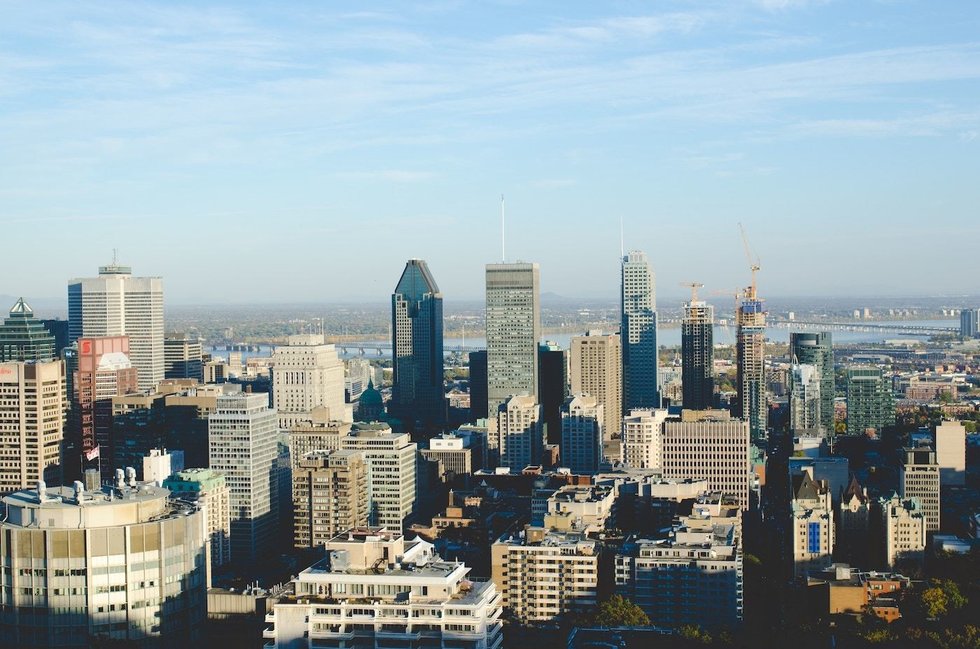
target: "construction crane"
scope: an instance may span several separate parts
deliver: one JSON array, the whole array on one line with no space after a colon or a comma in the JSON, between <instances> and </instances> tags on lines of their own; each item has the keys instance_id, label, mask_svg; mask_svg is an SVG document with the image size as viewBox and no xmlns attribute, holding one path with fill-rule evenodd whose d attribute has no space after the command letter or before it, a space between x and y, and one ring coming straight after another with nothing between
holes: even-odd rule
<instances>
[{"instance_id":1,"label":"construction crane","mask_svg":"<svg viewBox=\"0 0 980 649\"><path fill-rule=\"evenodd\" d=\"M746 297L751 300L757 299L757 283L756 274L761 269L759 257L752 252L745 229L739 221L738 225L741 235L746 256L749 263L752 276L751 286L748 289Z\"/></svg>"},{"instance_id":2,"label":"construction crane","mask_svg":"<svg viewBox=\"0 0 980 649\"><path fill-rule=\"evenodd\" d=\"M695 282L685 283L681 281L680 286L690 288L692 294L691 301L692 303L697 302L697 293L698 289L704 287L704 284Z\"/></svg>"}]
</instances>

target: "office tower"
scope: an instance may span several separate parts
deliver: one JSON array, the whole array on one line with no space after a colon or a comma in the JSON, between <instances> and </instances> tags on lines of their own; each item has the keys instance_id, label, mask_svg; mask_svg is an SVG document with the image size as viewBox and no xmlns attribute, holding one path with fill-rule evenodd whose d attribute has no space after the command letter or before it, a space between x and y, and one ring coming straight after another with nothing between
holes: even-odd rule
<instances>
[{"instance_id":1,"label":"office tower","mask_svg":"<svg viewBox=\"0 0 980 649\"><path fill-rule=\"evenodd\" d=\"M278 427L276 411L268 408L267 394L236 394L219 396L215 411L208 416L210 456L209 468L224 474L230 493L231 525L231 550L233 559L243 565L249 565L261 560L271 551L279 515L277 504L279 498L276 472Z\"/></svg>"},{"instance_id":2,"label":"office tower","mask_svg":"<svg viewBox=\"0 0 980 649\"><path fill-rule=\"evenodd\" d=\"M501 593L503 606L518 623L553 622L565 614L589 611L597 605L600 543L579 532L560 532L538 527L528 527L521 533L510 532L491 545L492 579Z\"/></svg>"},{"instance_id":3,"label":"office tower","mask_svg":"<svg viewBox=\"0 0 980 649\"><path fill-rule=\"evenodd\" d=\"M427 459L439 462L442 468L442 474L440 478L444 481L450 481L457 477L468 477L474 469L472 444L474 436L466 433L457 431L440 434L428 440L428 448L420 451L421 455Z\"/></svg>"},{"instance_id":4,"label":"office tower","mask_svg":"<svg viewBox=\"0 0 980 649\"><path fill-rule=\"evenodd\" d=\"M544 435L541 419L541 409L532 396L521 395L508 398L497 410L497 447L499 451L499 466L521 471L529 465L539 465L544 443Z\"/></svg>"},{"instance_id":5,"label":"office tower","mask_svg":"<svg viewBox=\"0 0 980 649\"><path fill-rule=\"evenodd\" d=\"M852 435L864 434L870 431L880 434L883 429L895 423L894 401L890 384L885 378L881 368L869 366L853 366L847 368L846 374L847 414L847 434Z\"/></svg>"},{"instance_id":6,"label":"office tower","mask_svg":"<svg viewBox=\"0 0 980 649\"><path fill-rule=\"evenodd\" d=\"M897 569L908 567L908 564L921 565L924 559L926 543L926 518L917 499L902 499L896 493L889 498L882 498L877 502L881 520L884 565L888 568Z\"/></svg>"},{"instance_id":7,"label":"office tower","mask_svg":"<svg viewBox=\"0 0 980 649\"><path fill-rule=\"evenodd\" d=\"M602 449L604 418L603 405L593 396L578 394L566 400L562 410L561 427L561 442L560 449L562 466L570 469L573 473L590 475L598 472L603 456Z\"/></svg>"},{"instance_id":8,"label":"office tower","mask_svg":"<svg viewBox=\"0 0 980 649\"><path fill-rule=\"evenodd\" d=\"M556 343L551 341L547 341L539 345L539 376L538 397L542 410L542 421L545 428L547 443L556 444L560 442L561 436L561 409L568 395L568 361L567 352Z\"/></svg>"},{"instance_id":9,"label":"office tower","mask_svg":"<svg viewBox=\"0 0 980 649\"><path fill-rule=\"evenodd\" d=\"M973 338L977 337L980 330L980 310L972 307L967 309L962 309L960 315L960 335L965 338Z\"/></svg>"},{"instance_id":10,"label":"office tower","mask_svg":"<svg viewBox=\"0 0 980 649\"><path fill-rule=\"evenodd\" d=\"M766 393L765 348L766 314L763 302L757 295L754 271L752 286L745 290L736 312L736 338L737 400L735 409L735 415L749 422L752 442L766 437L768 407Z\"/></svg>"},{"instance_id":11,"label":"office tower","mask_svg":"<svg viewBox=\"0 0 980 649\"><path fill-rule=\"evenodd\" d=\"M936 458L936 453L933 449L926 447L904 449L904 460L900 469L901 495L903 499L916 499L919 503L926 522L926 533L933 532L940 530L940 468Z\"/></svg>"},{"instance_id":12,"label":"office tower","mask_svg":"<svg viewBox=\"0 0 980 649\"><path fill-rule=\"evenodd\" d=\"M210 547L210 565L212 569L227 565L231 560L231 523L230 494L224 475L211 469L199 468L192 468L176 472L163 481L163 487L171 491L171 499L195 503L207 513L206 526Z\"/></svg>"},{"instance_id":13,"label":"office tower","mask_svg":"<svg viewBox=\"0 0 980 649\"><path fill-rule=\"evenodd\" d=\"M21 297L13 306L0 329L0 362L16 362L20 361L39 362L49 362L58 358L60 349L56 348L56 339L45 327L42 321L34 319L33 311Z\"/></svg>"},{"instance_id":14,"label":"office tower","mask_svg":"<svg viewBox=\"0 0 980 649\"><path fill-rule=\"evenodd\" d=\"M447 404L444 385L443 324L443 298L425 261L411 258L407 263L391 299L393 383L389 412L404 423L410 431L440 432L447 421Z\"/></svg>"},{"instance_id":15,"label":"office tower","mask_svg":"<svg viewBox=\"0 0 980 649\"><path fill-rule=\"evenodd\" d=\"M311 548L323 545L340 533L356 527L365 527L368 523L368 482L366 466L362 455L354 451L314 451L294 460L292 472L293 532L293 545L298 548Z\"/></svg>"},{"instance_id":16,"label":"office tower","mask_svg":"<svg viewBox=\"0 0 980 649\"><path fill-rule=\"evenodd\" d=\"M111 477L115 453L113 443L112 398L138 391L138 371L130 361L128 335L99 338L84 337L77 339L76 369L73 381L74 394L72 404L72 443L76 451L65 460L73 465L79 461L79 454L83 456L88 466L95 466L97 459L104 479Z\"/></svg>"},{"instance_id":17,"label":"office tower","mask_svg":"<svg viewBox=\"0 0 980 649\"><path fill-rule=\"evenodd\" d=\"M330 540L325 547L326 557L292 579L291 595L281 597L265 618L268 626L263 635L269 649L308 647L465 647L469 649L501 649L503 642L503 623L500 617L500 598L493 582L466 579L470 569L462 562L441 560L431 544L420 539L405 540L401 533L380 528L357 528Z\"/></svg>"},{"instance_id":18,"label":"office tower","mask_svg":"<svg viewBox=\"0 0 980 649\"><path fill-rule=\"evenodd\" d=\"M54 484L61 481L63 469L61 452L66 420L65 366L62 360L46 362L0 362L0 468L0 493L8 493L34 485L40 480Z\"/></svg>"},{"instance_id":19,"label":"office tower","mask_svg":"<svg viewBox=\"0 0 980 649\"><path fill-rule=\"evenodd\" d=\"M789 368L789 431L792 436L811 436L816 437L825 435L821 417L821 409L822 405L820 371L816 366L808 364L793 364Z\"/></svg>"},{"instance_id":20,"label":"office tower","mask_svg":"<svg viewBox=\"0 0 980 649\"><path fill-rule=\"evenodd\" d=\"M623 423L621 459L626 466L633 469L658 469L662 467L663 427L669 412L665 409L650 410L646 409L634 409L624 419Z\"/></svg>"},{"instance_id":21,"label":"office tower","mask_svg":"<svg viewBox=\"0 0 980 649\"><path fill-rule=\"evenodd\" d=\"M620 336L615 334L603 335L601 331L592 330L584 336L573 336L571 342L569 373L571 394L585 394L595 397L604 410L604 449L607 457L614 457L619 451L618 442L612 442L619 439L622 426L622 345Z\"/></svg>"},{"instance_id":22,"label":"office tower","mask_svg":"<svg viewBox=\"0 0 980 649\"><path fill-rule=\"evenodd\" d=\"M0 522L5 580L0 592L0 641L4 646L24 648L59 647L90 647L97 643L134 647L199 646L207 614L207 541L202 511L192 505L171 502L168 489L137 483L133 474L128 482L119 477L115 486L89 492L80 481L72 487L48 487L19 491L3 498L5 515Z\"/></svg>"},{"instance_id":23,"label":"office tower","mask_svg":"<svg viewBox=\"0 0 980 649\"><path fill-rule=\"evenodd\" d=\"M690 302L685 304L682 325L682 399L684 410L705 410L714 407L713 350L713 328L714 314L713 307L702 301L698 301L695 294Z\"/></svg>"},{"instance_id":24,"label":"office tower","mask_svg":"<svg viewBox=\"0 0 980 649\"><path fill-rule=\"evenodd\" d=\"M966 482L966 430L962 422L944 421L936 428L935 437L937 462L940 468L940 478L942 486L964 486Z\"/></svg>"},{"instance_id":25,"label":"office tower","mask_svg":"<svg viewBox=\"0 0 980 649\"><path fill-rule=\"evenodd\" d=\"M352 421L352 413L344 398L344 365L333 344L325 344L323 334L303 334L289 336L286 345L277 346L274 351L272 372L273 386L273 404L279 415L279 427L288 428L297 422L310 421L312 410L319 406L327 407L330 420Z\"/></svg>"},{"instance_id":26,"label":"office tower","mask_svg":"<svg viewBox=\"0 0 980 649\"><path fill-rule=\"evenodd\" d=\"M682 411L682 421L666 420L662 443L662 457L663 477L669 479L704 479L708 481L708 488L734 498L743 510L749 507L749 492L754 479L750 462L750 445L748 423L742 420L732 419L726 411L708 411L704 413Z\"/></svg>"},{"instance_id":27,"label":"office tower","mask_svg":"<svg viewBox=\"0 0 980 649\"><path fill-rule=\"evenodd\" d=\"M792 332L790 336L790 354L793 362L812 365L818 369L820 384L820 421L824 436L831 436L835 435L834 418L835 378L834 373L834 361L832 341L832 336L830 332Z\"/></svg>"},{"instance_id":28,"label":"office tower","mask_svg":"<svg viewBox=\"0 0 980 649\"><path fill-rule=\"evenodd\" d=\"M407 434L393 432L386 424L355 424L350 432L341 438L342 450L358 451L362 454L367 469L369 506L368 517L370 524L383 526L393 530L405 530L411 522L416 502L417 446Z\"/></svg>"},{"instance_id":29,"label":"office tower","mask_svg":"<svg viewBox=\"0 0 980 649\"><path fill-rule=\"evenodd\" d=\"M671 526L665 539L629 538L615 557L615 583L617 592L644 610L653 626L672 628L691 625L705 629L734 628L741 622L743 606L743 572L741 528L741 512L737 505L726 503L720 493L710 497L701 497L693 506L690 514L679 516Z\"/></svg>"},{"instance_id":30,"label":"office tower","mask_svg":"<svg viewBox=\"0 0 980 649\"><path fill-rule=\"evenodd\" d=\"M834 549L834 514L828 482L813 479L812 471L806 470L792 477L791 525L794 577L805 578L808 572L816 572L830 566Z\"/></svg>"},{"instance_id":31,"label":"office tower","mask_svg":"<svg viewBox=\"0 0 980 649\"><path fill-rule=\"evenodd\" d=\"M470 413L471 421L488 418L487 354L487 350L479 350L469 353L468 357L470 400Z\"/></svg>"},{"instance_id":32,"label":"office tower","mask_svg":"<svg viewBox=\"0 0 980 649\"><path fill-rule=\"evenodd\" d=\"M130 349L128 353L133 365L138 371L139 389L143 391L153 390L159 382L165 378L163 300L162 278L156 277L133 277L130 267L113 264L99 268L99 277L72 280L68 287L69 338L73 341L82 338L128 336Z\"/></svg>"},{"instance_id":33,"label":"office tower","mask_svg":"<svg viewBox=\"0 0 980 649\"><path fill-rule=\"evenodd\" d=\"M658 377L657 315L655 293L655 278L645 253L638 251L632 251L622 258L621 271L621 319L623 398L623 412L639 408L656 408L660 406L660 395Z\"/></svg>"},{"instance_id":34,"label":"office tower","mask_svg":"<svg viewBox=\"0 0 980 649\"><path fill-rule=\"evenodd\" d=\"M488 411L493 416L509 396L527 394L537 402L538 378L538 347L540 336L540 292L539 265L534 263L503 263L486 265L486 322Z\"/></svg>"},{"instance_id":35,"label":"office tower","mask_svg":"<svg viewBox=\"0 0 980 649\"><path fill-rule=\"evenodd\" d=\"M201 383L204 379L203 358L203 348L200 338L194 337L186 333L171 333L164 338L164 375L166 379L194 379Z\"/></svg>"}]
</instances>

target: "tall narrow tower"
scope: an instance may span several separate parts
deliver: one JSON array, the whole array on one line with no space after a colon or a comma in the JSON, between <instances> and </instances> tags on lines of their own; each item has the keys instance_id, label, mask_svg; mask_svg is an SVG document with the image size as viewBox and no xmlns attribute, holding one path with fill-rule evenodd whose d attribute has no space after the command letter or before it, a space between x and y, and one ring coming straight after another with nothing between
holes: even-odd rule
<instances>
[{"instance_id":1,"label":"tall narrow tower","mask_svg":"<svg viewBox=\"0 0 980 649\"><path fill-rule=\"evenodd\" d=\"M684 305L684 317L682 323L682 396L684 410L705 410L714 407L713 352L713 328L714 314L713 307L705 302L697 299L696 289L702 285L692 284L692 300Z\"/></svg>"},{"instance_id":2,"label":"tall narrow tower","mask_svg":"<svg viewBox=\"0 0 980 649\"><path fill-rule=\"evenodd\" d=\"M540 273L538 263L513 263L487 264L486 269L486 323L488 412L494 415L509 396L526 394L537 401L538 379L538 348L540 336Z\"/></svg>"},{"instance_id":3,"label":"tall narrow tower","mask_svg":"<svg viewBox=\"0 0 980 649\"><path fill-rule=\"evenodd\" d=\"M736 416L748 420L750 427L750 435L753 442L766 436L767 408L765 373L765 340L766 318L763 302L757 295L754 272L752 286L745 289L736 313L737 397Z\"/></svg>"},{"instance_id":4,"label":"tall narrow tower","mask_svg":"<svg viewBox=\"0 0 980 649\"><path fill-rule=\"evenodd\" d=\"M424 260L412 259L408 261L392 296L392 322L393 382L392 399L389 406L391 413L403 421L410 430L420 429L429 433L439 432L447 419L447 404L444 391L443 326L443 298Z\"/></svg>"},{"instance_id":5,"label":"tall narrow tower","mask_svg":"<svg viewBox=\"0 0 980 649\"><path fill-rule=\"evenodd\" d=\"M623 398L623 413L638 408L656 408L660 406L658 378L657 323L655 293L655 277L644 252L632 251L622 257L621 272L621 319Z\"/></svg>"}]
</instances>

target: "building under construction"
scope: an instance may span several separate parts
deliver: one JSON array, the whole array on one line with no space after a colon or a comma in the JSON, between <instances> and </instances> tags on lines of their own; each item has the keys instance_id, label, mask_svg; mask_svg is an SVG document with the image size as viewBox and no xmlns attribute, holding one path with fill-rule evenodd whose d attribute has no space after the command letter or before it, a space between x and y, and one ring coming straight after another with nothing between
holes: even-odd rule
<instances>
[{"instance_id":1,"label":"building under construction","mask_svg":"<svg viewBox=\"0 0 980 649\"><path fill-rule=\"evenodd\" d=\"M754 442L766 436L767 414L767 407L765 373L765 339L766 317L763 301L757 297L754 279L753 285L745 290L736 313L737 332L736 337L737 369L737 386L738 398L735 410L735 414L749 422L751 440Z\"/></svg>"},{"instance_id":2,"label":"building under construction","mask_svg":"<svg viewBox=\"0 0 980 649\"><path fill-rule=\"evenodd\" d=\"M714 407L713 346L713 331L714 311L712 306L697 299L697 289L700 285L692 284L692 300L684 306L684 318L682 324L682 390L683 408L691 410L706 410Z\"/></svg>"}]
</instances>

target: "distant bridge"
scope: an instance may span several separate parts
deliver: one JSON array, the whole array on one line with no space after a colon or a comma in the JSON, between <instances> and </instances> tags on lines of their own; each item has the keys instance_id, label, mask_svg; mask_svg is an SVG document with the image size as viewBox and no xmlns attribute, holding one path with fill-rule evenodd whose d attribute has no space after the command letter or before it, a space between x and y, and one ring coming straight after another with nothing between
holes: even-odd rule
<instances>
[{"instance_id":1,"label":"distant bridge","mask_svg":"<svg viewBox=\"0 0 980 649\"><path fill-rule=\"evenodd\" d=\"M344 355L354 355L365 356L371 353L377 356L382 356L391 355L392 351L392 345L388 342L347 342L345 343L334 343L335 347ZM444 346L444 355L463 354L484 349L480 347L458 345Z\"/></svg>"},{"instance_id":2,"label":"distant bridge","mask_svg":"<svg viewBox=\"0 0 980 649\"><path fill-rule=\"evenodd\" d=\"M959 332L959 328L922 325L912 325L904 323L895 323L881 322L877 323L855 322L814 322L794 320L782 320L768 323L772 326L782 328L809 328L827 330L875 332L891 332L910 335L925 336L948 334L955 334Z\"/></svg>"}]
</instances>

